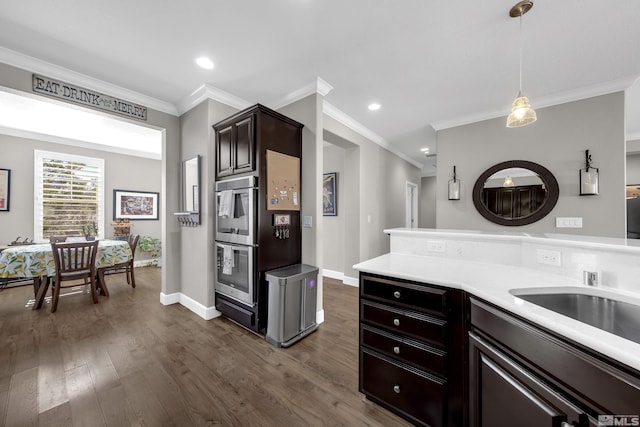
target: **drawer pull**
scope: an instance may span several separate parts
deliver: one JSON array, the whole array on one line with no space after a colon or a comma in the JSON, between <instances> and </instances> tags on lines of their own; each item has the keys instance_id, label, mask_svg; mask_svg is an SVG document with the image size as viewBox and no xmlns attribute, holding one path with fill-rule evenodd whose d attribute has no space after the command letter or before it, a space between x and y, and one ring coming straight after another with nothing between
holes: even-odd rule
<instances>
[{"instance_id":1,"label":"drawer pull","mask_svg":"<svg viewBox=\"0 0 640 427\"><path fill-rule=\"evenodd\" d=\"M399 394L401 390L400 391L400 387L399 385L395 385L393 388L394 392L398 394Z\"/></svg>"},{"instance_id":2,"label":"drawer pull","mask_svg":"<svg viewBox=\"0 0 640 427\"><path fill-rule=\"evenodd\" d=\"M395 292L394 290L393 296L397 299L398 299L402 296L401 295L400 291L396 290Z\"/></svg>"},{"instance_id":3,"label":"drawer pull","mask_svg":"<svg viewBox=\"0 0 640 427\"><path fill-rule=\"evenodd\" d=\"M396 318L393 319L393 323L395 326L399 326L400 324L400 319Z\"/></svg>"},{"instance_id":4,"label":"drawer pull","mask_svg":"<svg viewBox=\"0 0 640 427\"><path fill-rule=\"evenodd\" d=\"M393 348L393 352L396 354L400 354L400 347L398 346L394 346Z\"/></svg>"}]
</instances>

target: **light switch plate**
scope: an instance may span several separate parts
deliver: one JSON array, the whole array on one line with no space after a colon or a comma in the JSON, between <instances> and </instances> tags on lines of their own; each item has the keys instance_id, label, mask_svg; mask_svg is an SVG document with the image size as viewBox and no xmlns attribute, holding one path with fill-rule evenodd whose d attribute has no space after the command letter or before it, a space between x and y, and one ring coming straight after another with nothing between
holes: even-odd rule
<instances>
[{"instance_id":1,"label":"light switch plate","mask_svg":"<svg viewBox=\"0 0 640 427\"><path fill-rule=\"evenodd\" d=\"M308 228L312 228L312 216L303 216L303 227Z\"/></svg>"},{"instance_id":2,"label":"light switch plate","mask_svg":"<svg viewBox=\"0 0 640 427\"><path fill-rule=\"evenodd\" d=\"M582 217L557 217L556 220L556 227L559 228L581 228L583 227L582 222Z\"/></svg>"}]
</instances>

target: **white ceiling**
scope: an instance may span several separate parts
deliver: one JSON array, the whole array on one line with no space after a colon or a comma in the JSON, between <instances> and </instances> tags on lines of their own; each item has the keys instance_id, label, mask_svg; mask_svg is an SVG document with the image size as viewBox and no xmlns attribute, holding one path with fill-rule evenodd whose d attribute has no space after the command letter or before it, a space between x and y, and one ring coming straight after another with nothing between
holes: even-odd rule
<instances>
[{"instance_id":1,"label":"white ceiling","mask_svg":"<svg viewBox=\"0 0 640 427\"><path fill-rule=\"evenodd\" d=\"M8 52L17 52L156 99L179 109L194 91L207 84L251 103L279 106L286 97L320 78L333 87L325 100L403 154L422 164L428 160L418 150L428 145L432 153L436 151L434 130L507 114L518 91L519 23L507 14L517 0L482 0L455 2L426 0L266 0L191 0L184 2L165 0L112 0L107 2L68 0L59 3L48 0L1 0L0 9L0 62ZM536 0L533 9L523 17L524 68L523 92L536 108L629 88L640 74L640 0ZM627 136L640 139L640 83L627 92ZM202 54L210 57L216 65L210 72L198 68L193 60ZM366 105L374 101L383 105L379 111L369 112Z\"/></svg>"}]
</instances>

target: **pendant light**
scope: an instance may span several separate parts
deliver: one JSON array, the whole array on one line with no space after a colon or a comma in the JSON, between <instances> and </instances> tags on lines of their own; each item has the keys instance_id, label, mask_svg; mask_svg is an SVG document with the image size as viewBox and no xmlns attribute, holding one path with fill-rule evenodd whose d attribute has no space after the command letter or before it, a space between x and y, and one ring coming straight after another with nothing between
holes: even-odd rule
<instances>
[{"instance_id":1,"label":"pendant light","mask_svg":"<svg viewBox=\"0 0 640 427\"><path fill-rule=\"evenodd\" d=\"M522 64L523 60L522 35L522 16L532 8L533 4L531 1L524 0L514 5L508 14L512 17L518 17L520 21L520 53L519 76L519 91L517 96L512 105L512 110L507 119L506 127L521 127L533 123L538 119L535 111L531 106L527 97L522 95Z\"/></svg>"}]
</instances>

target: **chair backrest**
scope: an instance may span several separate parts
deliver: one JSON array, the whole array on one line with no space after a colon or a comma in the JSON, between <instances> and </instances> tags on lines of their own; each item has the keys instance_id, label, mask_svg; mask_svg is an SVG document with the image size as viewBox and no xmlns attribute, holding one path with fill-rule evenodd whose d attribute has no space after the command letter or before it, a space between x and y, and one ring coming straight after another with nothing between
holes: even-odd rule
<instances>
[{"instance_id":1,"label":"chair backrest","mask_svg":"<svg viewBox=\"0 0 640 427\"><path fill-rule=\"evenodd\" d=\"M129 235L128 242L132 252L132 260L135 256L135 252L137 247L138 241L140 236L138 235Z\"/></svg>"},{"instance_id":2,"label":"chair backrest","mask_svg":"<svg viewBox=\"0 0 640 427\"><path fill-rule=\"evenodd\" d=\"M55 243L64 242L67 240L67 236L50 236L49 239L50 243Z\"/></svg>"},{"instance_id":3,"label":"chair backrest","mask_svg":"<svg viewBox=\"0 0 640 427\"><path fill-rule=\"evenodd\" d=\"M95 275L95 262L98 246L98 240L89 242L76 242L72 243L60 242L55 242L51 243L57 276L60 278L74 274L87 272L93 276Z\"/></svg>"}]
</instances>

